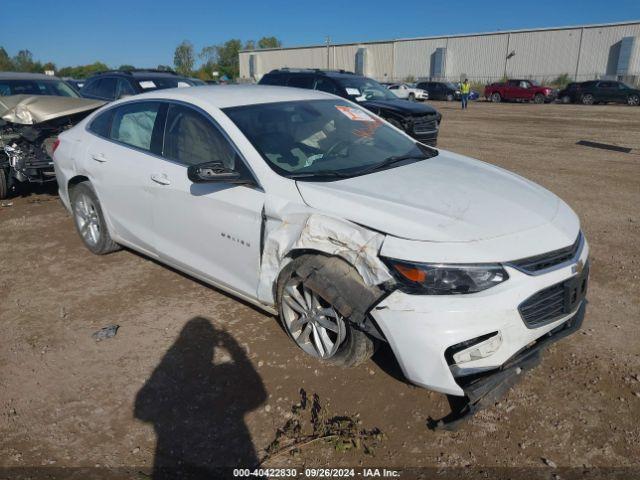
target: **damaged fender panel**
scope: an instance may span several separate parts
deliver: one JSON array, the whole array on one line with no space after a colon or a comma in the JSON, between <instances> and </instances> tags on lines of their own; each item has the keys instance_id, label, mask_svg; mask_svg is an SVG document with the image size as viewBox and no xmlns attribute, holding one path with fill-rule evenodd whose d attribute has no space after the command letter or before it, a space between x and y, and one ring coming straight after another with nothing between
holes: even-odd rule
<instances>
[{"instance_id":1,"label":"damaged fender panel","mask_svg":"<svg viewBox=\"0 0 640 480\"><path fill-rule=\"evenodd\" d=\"M280 272L289 260L288 255L295 250L313 250L341 257L355 267L367 285L379 285L393 278L377 255L386 236L345 220L319 213L314 209L268 198L265 204L265 220L264 245L262 255L258 294L260 301L269 304L275 304L274 286Z\"/></svg>"}]
</instances>

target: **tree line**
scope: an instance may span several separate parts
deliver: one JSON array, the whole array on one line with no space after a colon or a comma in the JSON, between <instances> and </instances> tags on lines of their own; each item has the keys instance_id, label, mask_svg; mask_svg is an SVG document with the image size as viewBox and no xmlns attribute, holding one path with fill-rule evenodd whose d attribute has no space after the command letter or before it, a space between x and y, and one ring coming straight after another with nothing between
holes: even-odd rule
<instances>
[{"instance_id":1,"label":"tree line","mask_svg":"<svg viewBox=\"0 0 640 480\"><path fill-rule=\"evenodd\" d=\"M240 39L231 39L221 44L204 46L196 55L194 45L186 39L175 48L173 66L167 65L157 65L158 70L175 71L186 76L195 76L205 81L214 78L213 72L218 72L220 78L225 76L231 79L237 78L239 74L238 54L242 50L250 50L281 47L282 43L275 36L261 38L257 41L249 40L243 43ZM51 70L59 77L86 78L96 73L113 69L104 63L99 61L90 64L57 68L53 62L44 63L34 59L32 52L26 49L18 51L14 56L10 56L4 48L0 45L0 71L8 71L40 73ZM124 64L114 69L121 70L131 70L136 68L132 65Z\"/></svg>"}]
</instances>

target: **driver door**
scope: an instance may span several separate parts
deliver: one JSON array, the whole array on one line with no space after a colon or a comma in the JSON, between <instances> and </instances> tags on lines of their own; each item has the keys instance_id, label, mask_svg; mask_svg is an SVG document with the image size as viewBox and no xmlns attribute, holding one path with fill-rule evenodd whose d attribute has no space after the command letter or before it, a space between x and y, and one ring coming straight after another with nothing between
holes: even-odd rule
<instances>
[{"instance_id":1,"label":"driver door","mask_svg":"<svg viewBox=\"0 0 640 480\"><path fill-rule=\"evenodd\" d=\"M260 255L260 238L264 193L259 189L251 186L222 183L192 183L187 176L187 166L220 160L225 166L250 174L234 147L211 118L200 111L182 104L171 104L168 109L163 142L163 159L155 171L150 172L154 187L153 221L157 233L156 246L159 258L206 281L217 283L254 298L257 290Z\"/></svg>"}]
</instances>

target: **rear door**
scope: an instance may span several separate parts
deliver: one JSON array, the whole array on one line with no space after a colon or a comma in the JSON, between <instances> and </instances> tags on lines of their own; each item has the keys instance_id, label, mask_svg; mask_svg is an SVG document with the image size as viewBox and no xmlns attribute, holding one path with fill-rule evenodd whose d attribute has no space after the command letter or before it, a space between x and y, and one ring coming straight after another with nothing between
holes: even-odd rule
<instances>
[{"instance_id":1,"label":"rear door","mask_svg":"<svg viewBox=\"0 0 640 480\"><path fill-rule=\"evenodd\" d=\"M108 134L103 137L96 136L87 148L89 168L91 179L107 217L116 234L126 242L141 249L147 254L155 256L154 243L154 230L152 218L152 182L149 174L157 169L157 164L163 161L155 155L160 153L160 143L162 138L163 114L160 102L142 101L129 103L107 111L99 116L91 123L90 130L97 121L105 122L99 129Z\"/></svg>"},{"instance_id":2,"label":"rear door","mask_svg":"<svg viewBox=\"0 0 640 480\"><path fill-rule=\"evenodd\" d=\"M616 101L617 95L617 86L615 82L607 81L599 82L597 90L596 99L603 102L611 102Z\"/></svg>"},{"instance_id":3,"label":"rear door","mask_svg":"<svg viewBox=\"0 0 640 480\"><path fill-rule=\"evenodd\" d=\"M183 104L170 104L164 130L163 161L157 164L152 173L155 182L153 190L153 220L157 237L155 246L161 259L199 277L225 286L255 299L257 289L260 254L260 239L264 193L261 189L242 185L218 183L206 183L194 184L187 177L187 166L213 161L219 161L231 168L250 174L238 152L212 118L199 109Z\"/></svg>"}]
</instances>

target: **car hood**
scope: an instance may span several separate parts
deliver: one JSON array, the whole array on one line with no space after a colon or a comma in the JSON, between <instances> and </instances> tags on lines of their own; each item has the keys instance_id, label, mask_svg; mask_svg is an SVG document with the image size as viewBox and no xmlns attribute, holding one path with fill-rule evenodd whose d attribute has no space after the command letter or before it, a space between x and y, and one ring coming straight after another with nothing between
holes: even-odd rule
<instances>
[{"instance_id":1,"label":"car hood","mask_svg":"<svg viewBox=\"0 0 640 480\"><path fill-rule=\"evenodd\" d=\"M48 121L57 118L95 110L107 102L92 99L56 96L32 95L14 95L12 96L0 97L0 118L12 123L27 125L32 125Z\"/></svg>"},{"instance_id":2,"label":"car hood","mask_svg":"<svg viewBox=\"0 0 640 480\"><path fill-rule=\"evenodd\" d=\"M406 100L399 99L397 100L373 100L360 102L364 107L375 112L379 110L390 112L389 111L403 115L416 115L437 114L437 110L430 106L414 102L410 102Z\"/></svg>"},{"instance_id":3,"label":"car hood","mask_svg":"<svg viewBox=\"0 0 640 480\"><path fill-rule=\"evenodd\" d=\"M549 191L515 174L483 162L441 150L439 155L430 159L353 178L332 182L297 182L303 200L310 206L390 235L411 240L438 242L468 242L508 235L534 228L550 222L559 210L560 199Z\"/></svg>"}]
</instances>

